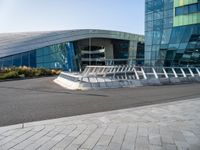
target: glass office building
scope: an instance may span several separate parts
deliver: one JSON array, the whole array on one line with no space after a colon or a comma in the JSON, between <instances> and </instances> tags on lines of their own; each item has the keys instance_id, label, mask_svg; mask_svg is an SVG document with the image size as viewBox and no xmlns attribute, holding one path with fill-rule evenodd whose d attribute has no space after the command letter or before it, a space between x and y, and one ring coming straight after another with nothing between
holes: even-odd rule
<instances>
[{"instance_id":1,"label":"glass office building","mask_svg":"<svg viewBox=\"0 0 200 150\"><path fill-rule=\"evenodd\" d=\"M73 30L69 31L42 32L30 33L18 33L0 34L0 68L11 67L26 66L40 68L59 69L69 71L78 71L82 69L88 65L124 65L128 64L143 65L144 63L144 36L128 33L115 31L97 30Z\"/></svg>"},{"instance_id":2,"label":"glass office building","mask_svg":"<svg viewBox=\"0 0 200 150\"><path fill-rule=\"evenodd\" d=\"M145 3L146 8L145 9L145 65L154 65L158 66L162 65L167 66L200 66L200 0L146 0Z\"/></svg>"}]
</instances>

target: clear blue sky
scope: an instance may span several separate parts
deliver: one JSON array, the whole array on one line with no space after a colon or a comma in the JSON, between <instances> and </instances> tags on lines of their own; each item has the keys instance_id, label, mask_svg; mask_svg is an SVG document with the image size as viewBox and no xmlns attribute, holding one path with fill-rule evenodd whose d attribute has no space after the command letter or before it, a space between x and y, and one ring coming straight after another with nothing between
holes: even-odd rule
<instances>
[{"instance_id":1,"label":"clear blue sky","mask_svg":"<svg viewBox=\"0 0 200 150\"><path fill-rule=\"evenodd\" d=\"M133 33L144 34L144 0L0 0L0 33L11 32L39 31L65 30L76 29L102 29L115 30L129 32Z\"/></svg>"}]
</instances>

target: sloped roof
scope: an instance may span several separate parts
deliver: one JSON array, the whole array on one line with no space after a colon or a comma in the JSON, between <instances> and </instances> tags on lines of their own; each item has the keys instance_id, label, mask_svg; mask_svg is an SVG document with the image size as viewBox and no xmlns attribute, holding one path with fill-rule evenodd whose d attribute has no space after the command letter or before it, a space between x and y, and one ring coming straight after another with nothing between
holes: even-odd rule
<instances>
[{"instance_id":1,"label":"sloped roof","mask_svg":"<svg viewBox=\"0 0 200 150\"><path fill-rule=\"evenodd\" d=\"M124 32L114 31L105 30L87 29L84 29L80 30L74 30L56 31L38 32L34 32L14 33L1 33L0 36L0 57L4 57L6 56L24 52L40 48L47 46L64 42L80 40L80 39L93 38L106 38L117 39L128 40L139 41L144 42L144 36L142 35L133 34Z\"/></svg>"}]
</instances>

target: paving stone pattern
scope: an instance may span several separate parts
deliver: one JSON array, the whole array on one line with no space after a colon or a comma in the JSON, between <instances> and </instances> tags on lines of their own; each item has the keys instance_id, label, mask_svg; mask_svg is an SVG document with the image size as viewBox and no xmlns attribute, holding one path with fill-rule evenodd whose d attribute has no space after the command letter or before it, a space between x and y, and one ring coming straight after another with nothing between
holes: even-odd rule
<instances>
[{"instance_id":1,"label":"paving stone pattern","mask_svg":"<svg viewBox=\"0 0 200 150\"><path fill-rule=\"evenodd\" d=\"M110 150L200 150L200 98L196 99L193 99L154 105L120 110L99 113L63 118L29 123L25 123L23 129L21 124L3 127L0 128L0 150L50 150L48 149L55 150Z\"/></svg>"}]
</instances>

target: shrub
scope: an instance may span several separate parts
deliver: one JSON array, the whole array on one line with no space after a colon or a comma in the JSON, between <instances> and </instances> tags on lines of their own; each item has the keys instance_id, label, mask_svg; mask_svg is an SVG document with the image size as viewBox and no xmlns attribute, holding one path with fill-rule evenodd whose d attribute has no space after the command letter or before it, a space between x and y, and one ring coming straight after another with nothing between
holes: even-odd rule
<instances>
[{"instance_id":1,"label":"shrub","mask_svg":"<svg viewBox=\"0 0 200 150\"><path fill-rule=\"evenodd\" d=\"M40 68L32 70L34 71L34 75L37 76L48 76L53 75L51 72L51 70L42 68Z\"/></svg>"},{"instance_id":2,"label":"shrub","mask_svg":"<svg viewBox=\"0 0 200 150\"><path fill-rule=\"evenodd\" d=\"M41 68L32 68L24 66L22 67L17 67L9 68L5 68L2 70L0 70L0 79L18 78L35 77L46 76L59 75L61 71L59 70L53 70Z\"/></svg>"},{"instance_id":3,"label":"shrub","mask_svg":"<svg viewBox=\"0 0 200 150\"><path fill-rule=\"evenodd\" d=\"M15 78L19 78L19 74L15 71L9 71L11 72L7 72L0 75L0 79L8 79Z\"/></svg>"},{"instance_id":4,"label":"shrub","mask_svg":"<svg viewBox=\"0 0 200 150\"><path fill-rule=\"evenodd\" d=\"M51 70L52 75L58 75L62 72L60 70Z\"/></svg>"},{"instance_id":5,"label":"shrub","mask_svg":"<svg viewBox=\"0 0 200 150\"><path fill-rule=\"evenodd\" d=\"M18 72L18 74L23 75L26 77L33 77L34 76L33 71L34 70L29 67L23 66L24 67L12 68Z\"/></svg>"}]
</instances>

